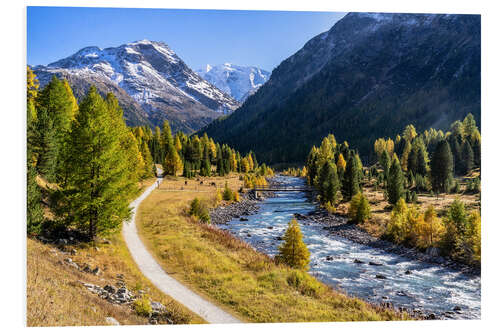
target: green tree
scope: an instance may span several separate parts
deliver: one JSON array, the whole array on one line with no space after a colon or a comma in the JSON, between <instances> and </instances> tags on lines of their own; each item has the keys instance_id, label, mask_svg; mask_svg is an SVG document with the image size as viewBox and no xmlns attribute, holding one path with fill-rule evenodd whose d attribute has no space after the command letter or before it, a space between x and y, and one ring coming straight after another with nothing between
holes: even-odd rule
<instances>
[{"instance_id":1,"label":"green tree","mask_svg":"<svg viewBox=\"0 0 500 333\"><path fill-rule=\"evenodd\" d=\"M339 189L339 182L336 167L331 161L326 161L323 165L320 170L318 182L319 189L321 201L323 204L327 203L334 204L336 200L336 196Z\"/></svg>"},{"instance_id":2,"label":"green tree","mask_svg":"<svg viewBox=\"0 0 500 333\"><path fill-rule=\"evenodd\" d=\"M68 173L68 179L60 197L58 215L71 225L87 232L89 239L94 240L97 234L115 231L120 227L123 220L130 217L129 201L138 192L136 175L130 172L130 164L137 161L130 161L126 153L121 146L125 133L116 125L124 122L123 118L117 118L118 114L109 110L106 103L98 93L93 85L86 96L82 101L67 143L69 149L65 152L69 155L64 159Z\"/></svg>"},{"instance_id":3,"label":"green tree","mask_svg":"<svg viewBox=\"0 0 500 333\"><path fill-rule=\"evenodd\" d=\"M448 142L442 139L438 144L434 153L432 157L431 164L431 180L433 191L437 193L448 192L450 188L453 177L453 157Z\"/></svg>"},{"instance_id":4,"label":"green tree","mask_svg":"<svg viewBox=\"0 0 500 333\"><path fill-rule=\"evenodd\" d=\"M178 172L179 171L183 169L182 161L177 152L173 144L173 142L166 147L166 152L165 159L163 165L164 170L165 174L169 175L176 176Z\"/></svg>"},{"instance_id":5,"label":"green tree","mask_svg":"<svg viewBox=\"0 0 500 333\"><path fill-rule=\"evenodd\" d=\"M360 191L360 186L359 182L361 177L359 176L360 171L358 163L357 164L358 159L352 153L349 158L347 163L346 168L343 179L342 190L342 194L345 201L350 201L352 197Z\"/></svg>"},{"instance_id":6,"label":"green tree","mask_svg":"<svg viewBox=\"0 0 500 333\"><path fill-rule=\"evenodd\" d=\"M169 145L173 145L174 143L170 126L168 120L165 120L163 124L163 129L161 133L161 140L163 147L165 153Z\"/></svg>"},{"instance_id":7,"label":"green tree","mask_svg":"<svg viewBox=\"0 0 500 333\"><path fill-rule=\"evenodd\" d=\"M402 170L398 159L395 157L392 162L389 172L387 183L387 189L388 199L389 203L393 205L397 203L399 199L404 197L405 194L404 189L404 178Z\"/></svg>"},{"instance_id":8,"label":"green tree","mask_svg":"<svg viewBox=\"0 0 500 333\"><path fill-rule=\"evenodd\" d=\"M389 171L391 164L391 160L388 152L384 149L381 154L380 157L379 161L383 169L384 175L384 179L387 179L389 172Z\"/></svg>"},{"instance_id":9,"label":"green tree","mask_svg":"<svg viewBox=\"0 0 500 333\"><path fill-rule=\"evenodd\" d=\"M28 92L27 99L27 162L27 229L27 234L36 234L40 232L42 224L44 220L43 211L41 204L42 198L39 186L36 181L36 170L34 166L35 154L35 145L34 141L36 137L36 112L34 106L33 100L37 93L38 81L28 66L28 77L27 88Z\"/></svg>"},{"instance_id":10,"label":"green tree","mask_svg":"<svg viewBox=\"0 0 500 333\"><path fill-rule=\"evenodd\" d=\"M474 165L474 153L470 144L468 140L465 140L462 146L461 170L461 173L464 175L468 173L469 171L473 169Z\"/></svg>"},{"instance_id":11,"label":"green tree","mask_svg":"<svg viewBox=\"0 0 500 333\"><path fill-rule=\"evenodd\" d=\"M292 219L289 223L287 229L283 238L284 240L282 244L280 244L276 258L278 262L286 264L293 268L304 270L307 270L310 259L309 260L310 254L305 244L302 239L302 235L299 224L296 219Z\"/></svg>"},{"instance_id":12,"label":"green tree","mask_svg":"<svg viewBox=\"0 0 500 333\"><path fill-rule=\"evenodd\" d=\"M352 197L349 208L348 214L351 221L358 224L367 221L371 216L370 206L367 198L361 193L358 193Z\"/></svg>"}]
</instances>

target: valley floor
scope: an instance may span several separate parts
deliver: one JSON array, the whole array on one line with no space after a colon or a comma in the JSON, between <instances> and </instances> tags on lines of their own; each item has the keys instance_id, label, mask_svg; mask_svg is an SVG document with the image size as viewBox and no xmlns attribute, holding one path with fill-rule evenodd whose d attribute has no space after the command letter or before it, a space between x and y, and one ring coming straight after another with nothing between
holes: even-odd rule
<instances>
[{"instance_id":1,"label":"valley floor","mask_svg":"<svg viewBox=\"0 0 500 333\"><path fill-rule=\"evenodd\" d=\"M199 223L187 214L188 205L195 197L213 203L217 187L222 189L226 181L232 190L237 190L243 185L237 174L225 178L219 177L201 178L197 181L180 178L166 178L160 186L140 205L137 217L137 226L142 237L149 249L166 272L195 291L213 301L229 312L242 319L251 322L347 321L398 320L406 318L406 315L372 306L359 299L348 297L328 287L309 275L274 263L268 256L258 252L246 243L228 233L213 226Z\"/></svg>"}]
</instances>

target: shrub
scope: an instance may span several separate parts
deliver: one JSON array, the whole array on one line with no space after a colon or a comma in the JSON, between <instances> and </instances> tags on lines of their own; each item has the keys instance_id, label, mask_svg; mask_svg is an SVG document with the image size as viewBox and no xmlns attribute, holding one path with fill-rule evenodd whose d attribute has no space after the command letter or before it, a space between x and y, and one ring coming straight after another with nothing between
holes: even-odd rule
<instances>
[{"instance_id":1,"label":"shrub","mask_svg":"<svg viewBox=\"0 0 500 333\"><path fill-rule=\"evenodd\" d=\"M358 224L367 221L371 217L370 206L368 201L366 197L361 193L357 193L352 199L350 203L348 214L351 221Z\"/></svg>"},{"instance_id":2,"label":"shrub","mask_svg":"<svg viewBox=\"0 0 500 333\"><path fill-rule=\"evenodd\" d=\"M223 190L222 196L223 200L228 201L232 201L234 199L234 195L232 191L228 186L227 181L225 184L224 192Z\"/></svg>"},{"instance_id":3,"label":"shrub","mask_svg":"<svg viewBox=\"0 0 500 333\"><path fill-rule=\"evenodd\" d=\"M197 198L196 198L191 201L189 212L189 215L197 217L201 221L205 223L210 223L211 220L207 205L203 202L202 202Z\"/></svg>"},{"instance_id":4,"label":"shrub","mask_svg":"<svg viewBox=\"0 0 500 333\"><path fill-rule=\"evenodd\" d=\"M151 304L149 300L146 296L142 296L141 298L136 299L133 303L133 307L136 313L139 315L147 317L151 314L152 310Z\"/></svg>"},{"instance_id":5,"label":"shrub","mask_svg":"<svg viewBox=\"0 0 500 333\"><path fill-rule=\"evenodd\" d=\"M298 290L301 294L314 297L318 297L325 291L325 287L321 283L311 276L306 272L298 270L293 270L287 277L287 283L291 286Z\"/></svg>"}]
</instances>

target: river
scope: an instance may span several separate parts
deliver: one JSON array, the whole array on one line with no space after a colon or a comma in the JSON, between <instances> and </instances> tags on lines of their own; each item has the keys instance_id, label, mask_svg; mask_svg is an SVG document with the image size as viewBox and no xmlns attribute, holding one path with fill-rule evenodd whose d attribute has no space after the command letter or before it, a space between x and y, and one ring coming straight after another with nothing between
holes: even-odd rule
<instances>
[{"instance_id":1,"label":"river","mask_svg":"<svg viewBox=\"0 0 500 333\"><path fill-rule=\"evenodd\" d=\"M481 312L481 284L480 277L474 277L443 267L413 260L378 249L358 244L347 239L329 234L321 225L299 220L304 240L311 254L310 273L325 283L350 295L359 297L373 303L391 302L396 308L401 307L412 311L416 310L426 314L432 313L441 318L466 319L479 319ZM281 241L276 238L283 235L294 213L305 214L315 210L315 204L308 199L305 193L291 192L277 192L276 197L269 198L259 204L259 210L257 214L246 217L249 221L240 221L239 217L220 227L243 239L261 252L274 256ZM304 184L303 178L277 176L276 180L287 186L300 186ZM381 266L368 265L370 261L382 264ZM383 275L387 279L378 279L375 275ZM365 263L354 263L355 258ZM408 270L412 274L406 274Z\"/></svg>"}]
</instances>

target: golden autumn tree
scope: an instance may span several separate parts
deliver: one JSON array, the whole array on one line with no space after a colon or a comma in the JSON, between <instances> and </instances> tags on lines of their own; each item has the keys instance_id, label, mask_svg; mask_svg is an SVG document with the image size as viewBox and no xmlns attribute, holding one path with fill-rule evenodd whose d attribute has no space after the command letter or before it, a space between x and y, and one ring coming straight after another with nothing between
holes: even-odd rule
<instances>
[{"instance_id":1,"label":"golden autumn tree","mask_svg":"<svg viewBox=\"0 0 500 333\"><path fill-rule=\"evenodd\" d=\"M307 270L310 259L310 254L305 244L302 239L302 233L299 225L296 219L292 219L288 224L288 228L285 233L283 243L278 247L279 254L275 257L278 262L286 264L293 268L304 270Z\"/></svg>"},{"instance_id":2,"label":"golden autumn tree","mask_svg":"<svg viewBox=\"0 0 500 333\"><path fill-rule=\"evenodd\" d=\"M171 142L166 148L166 152L165 159L163 164L164 172L168 175L176 176L179 171L183 169L183 165L182 161L173 144Z\"/></svg>"}]
</instances>

